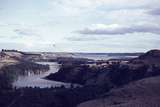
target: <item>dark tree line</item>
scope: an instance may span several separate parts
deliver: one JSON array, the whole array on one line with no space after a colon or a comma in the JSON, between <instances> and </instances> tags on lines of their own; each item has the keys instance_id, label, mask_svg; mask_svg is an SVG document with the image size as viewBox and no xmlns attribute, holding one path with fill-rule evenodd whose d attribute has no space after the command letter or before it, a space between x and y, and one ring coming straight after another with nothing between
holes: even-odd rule
<instances>
[{"instance_id":1,"label":"dark tree line","mask_svg":"<svg viewBox=\"0 0 160 107\"><path fill-rule=\"evenodd\" d=\"M45 71L49 70L49 65L44 65L38 64L31 62L23 62L13 65L5 66L0 69L0 89L6 88L10 87L13 81L20 75L27 75L29 71L31 73L37 74L41 72L45 72Z\"/></svg>"}]
</instances>

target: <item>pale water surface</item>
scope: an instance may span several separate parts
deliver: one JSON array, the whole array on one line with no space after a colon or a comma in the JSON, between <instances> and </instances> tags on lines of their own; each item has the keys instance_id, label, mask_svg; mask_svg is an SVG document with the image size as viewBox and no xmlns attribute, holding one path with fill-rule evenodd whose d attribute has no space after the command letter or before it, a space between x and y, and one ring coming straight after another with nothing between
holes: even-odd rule
<instances>
[{"instance_id":1,"label":"pale water surface","mask_svg":"<svg viewBox=\"0 0 160 107\"><path fill-rule=\"evenodd\" d=\"M62 82L47 80L43 78L51 73L54 73L58 71L59 69L59 64L58 64L55 62L38 62L36 63L45 64L43 65L48 64L50 66L50 70L44 73L38 74L31 74L27 76L19 76L17 80L15 82L14 80L13 87L21 88L19 87L37 87L44 88L51 87L55 87L63 85L66 87L68 87L71 85L68 83L64 83Z\"/></svg>"},{"instance_id":2,"label":"pale water surface","mask_svg":"<svg viewBox=\"0 0 160 107\"><path fill-rule=\"evenodd\" d=\"M43 65L48 64L50 66L50 70L47 71L47 72L39 74L33 74L26 76L19 76L17 80L13 83L13 86L18 88L23 87L37 87L44 88L55 87L63 85L66 87L70 87L70 83L66 83L62 82L54 81L44 79L44 77L45 77L50 74L53 73L57 72L59 69L59 64L55 62L38 62L36 63L45 64ZM95 55L97 54L79 54L74 56L80 58L87 58L97 60L101 60L101 59L105 60L113 58L122 58L126 57L124 58L131 57L129 58L133 57L137 57L135 56L111 56L113 57L106 55L108 54Z\"/></svg>"}]
</instances>

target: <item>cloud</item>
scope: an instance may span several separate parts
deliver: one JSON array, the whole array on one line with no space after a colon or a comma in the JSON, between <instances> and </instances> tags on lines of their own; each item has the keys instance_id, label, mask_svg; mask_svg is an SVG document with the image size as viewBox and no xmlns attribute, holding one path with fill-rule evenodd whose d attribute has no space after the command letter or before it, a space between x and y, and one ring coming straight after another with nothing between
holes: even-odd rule
<instances>
[{"instance_id":1,"label":"cloud","mask_svg":"<svg viewBox=\"0 0 160 107\"><path fill-rule=\"evenodd\" d=\"M92 37L92 38L89 36L84 37L80 36L74 36L70 37L64 38L70 41L80 42L78 41L82 42L80 41L86 41L86 42L90 41L101 40L101 38L97 37Z\"/></svg>"},{"instance_id":2,"label":"cloud","mask_svg":"<svg viewBox=\"0 0 160 107\"><path fill-rule=\"evenodd\" d=\"M62 14L67 16L67 15L71 16L72 15L76 15L76 16L81 14L81 15L85 13L90 13L94 11L94 12L97 11L107 11L123 9L130 9L143 8L147 6L148 4L153 4L152 5L158 0L152 0L152 3L149 1L151 0L139 0L135 1L129 0L118 0L120 1L114 0L50 0L51 10L56 10L58 11L58 15L62 13Z\"/></svg>"},{"instance_id":3,"label":"cloud","mask_svg":"<svg viewBox=\"0 0 160 107\"><path fill-rule=\"evenodd\" d=\"M160 15L160 8L156 8L151 10L148 12L150 15Z\"/></svg>"},{"instance_id":4,"label":"cloud","mask_svg":"<svg viewBox=\"0 0 160 107\"><path fill-rule=\"evenodd\" d=\"M100 48L103 51L109 51L105 48L107 47L119 49L119 44L123 44L122 49L125 45L127 50L132 49L131 47L127 47L126 44L128 45L133 43L136 45L134 49L136 50L139 45L135 43L141 43L145 42L147 44L157 44L156 40L152 40L153 42L143 40L147 38L150 39L154 38L159 40L159 25L154 25L160 23L159 17L155 17L155 15L159 15L155 11L159 8L160 0L39 0L37 5L37 1L31 0L23 1L25 0L0 0L0 6L4 9L0 11L0 37L1 35L0 42L6 42L10 41L19 42L26 42L27 46L32 46L33 43L43 42L50 43L71 43L68 45L64 44L62 50L74 49L74 51L80 50L83 51L85 47L87 51L92 50L99 51L96 49ZM132 24L135 23L141 22L146 22L155 23L155 24ZM106 46L99 45L98 48L95 45L101 43ZM88 43L93 43L93 45L89 47ZM33 42L27 45L27 41ZM119 43L116 47L113 43ZM76 33L69 33L76 30ZM73 48L77 44L80 46ZM36 45L36 49L41 46ZM97 25L87 26L92 24L95 24ZM145 32L145 36L140 36L144 34ZM149 14L148 11L152 11ZM105 36L109 34L111 36ZM103 23L101 24L97 24L98 23ZM113 47L110 45L114 45ZM160 46L156 45L154 46Z\"/></svg>"},{"instance_id":5,"label":"cloud","mask_svg":"<svg viewBox=\"0 0 160 107\"><path fill-rule=\"evenodd\" d=\"M90 26L92 27L88 27L82 30L76 31L77 33L87 35L122 35L126 34L139 33L145 33L160 34L160 26L157 24L143 24L127 25L123 25L113 24L109 25L101 24L97 24L95 25Z\"/></svg>"},{"instance_id":6,"label":"cloud","mask_svg":"<svg viewBox=\"0 0 160 107\"><path fill-rule=\"evenodd\" d=\"M154 5L160 2L158 1L160 0L151 0L153 1L147 0L139 0L135 1L129 0L118 0L120 1L114 0L93 0L95 1L91 0L49 0L52 2L50 3L56 4L54 3L64 5L72 7L84 8L88 8L89 7L94 8L93 6L97 7L95 6L105 5L110 7L114 6L118 7L116 6L123 7L134 7L148 5Z\"/></svg>"},{"instance_id":7,"label":"cloud","mask_svg":"<svg viewBox=\"0 0 160 107\"><path fill-rule=\"evenodd\" d=\"M20 35L27 36L39 36L39 34L33 30L31 29L16 29L13 31Z\"/></svg>"}]
</instances>

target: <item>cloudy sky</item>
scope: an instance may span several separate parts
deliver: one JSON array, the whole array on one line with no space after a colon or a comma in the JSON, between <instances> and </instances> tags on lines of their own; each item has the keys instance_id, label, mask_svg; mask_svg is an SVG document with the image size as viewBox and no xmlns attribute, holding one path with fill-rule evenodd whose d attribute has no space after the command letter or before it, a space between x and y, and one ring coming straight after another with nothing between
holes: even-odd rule
<instances>
[{"instance_id":1,"label":"cloudy sky","mask_svg":"<svg viewBox=\"0 0 160 107\"><path fill-rule=\"evenodd\" d=\"M160 49L160 0L0 0L0 49L4 48L9 49L16 49L26 51L48 51L55 52L53 51L82 52L140 52L145 51L156 48Z\"/></svg>"}]
</instances>

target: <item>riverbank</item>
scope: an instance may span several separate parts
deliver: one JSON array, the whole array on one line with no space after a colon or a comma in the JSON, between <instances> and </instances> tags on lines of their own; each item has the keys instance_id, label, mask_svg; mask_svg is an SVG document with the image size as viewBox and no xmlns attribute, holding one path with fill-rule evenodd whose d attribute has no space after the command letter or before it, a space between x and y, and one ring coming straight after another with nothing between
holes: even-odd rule
<instances>
[{"instance_id":1,"label":"riverbank","mask_svg":"<svg viewBox=\"0 0 160 107\"><path fill-rule=\"evenodd\" d=\"M114 106L112 107L126 105L125 107L129 107L127 104L131 104L133 97L138 100L136 100L142 107L146 107L146 105L140 101L149 95L151 100L148 106L151 106L154 101L154 97L159 100L159 86L158 88L159 83L160 67L159 65L160 63L158 59L160 58L160 51L152 50L139 57L125 60L100 60L92 62L84 60L76 61L78 59L71 58L71 60L67 60L62 58L60 62L61 62L60 69L56 72L50 71L48 74L46 71L46 75L51 74L45 78L49 79L52 81L57 81L82 84L84 87L75 86L70 83L70 88L66 88L62 85L61 87L41 88L38 87L32 88L33 87L15 89L17 88L9 89L4 89L0 91L0 104L3 107L7 107L11 105L13 107L55 107L74 107L78 106L83 107L87 107L94 106L90 104L92 103L96 105L95 106L99 107L103 104L106 106ZM139 93L144 93L145 95L141 94ZM129 98L131 100L125 100ZM153 63L148 63L151 61ZM154 93L152 89L154 89ZM156 96L155 91L157 94Z\"/></svg>"},{"instance_id":2,"label":"riverbank","mask_svg":"<svg viewBox=\"0 0 160 107\"><path fill-rule=\"evenodd\" d=\"M99 99L104 98L101 96L104 96L107 103L108 92L115 89L119 90L120 87L126 86L131 87L130 85L128 86L129 83L133 83L140 80L145 79L145 81L149 81L150 79L149 78L151 77L156 79L153 83L147 85L148 88L155 84L159 79L160 78L156 78L156 77L160 75L160 59L159 61L160 55L160 51L156 50L151 50L143 55L126 61L119 60L103 61L99 62L95 64L78 64L70 62L69 64L64 63L61 67L59 71L46 77L47 79L59 81L75 83L78 83L83 85L84 90L86 90L86 87L91 87L91 89L101 92L96 95L98 96L93 96L90 100L92 99L94 104L94 99L98 99L99 102L95 103L95 104L99 105L96 107L101 107L101 103ZM89 102L88 104L88 101L85 105L85 103L79 106L82 107L87 107L94 106ZM154 96L155 94L151 89L153 88L150 88L149 93L152 93ZM142 104L142 107L145 107L145 104L140 103L138 99L138 103ZM143 88L138 89L138 87L134 87L137 88L134 90L143 90ZM115 104L114 101L112 105L121 104L122 103L117 103ZM149 92L146 90L143 91L147 94ZM158 87L159 86L155 85L157 91ZM136 94L133 96L138 97ZM156 98L158 98L159 99L160 98L156 96ZM141 96L142 98L145 96ZM153 100L150 101L154 102ZM109 105L106 104L108 107ZM139 82L136 83L139 84ZM119 102L118 99L117 102ZM129 91L130 92L131 88ZM84 93L79 93L82 94Z\"/></svg>"},{"instance_id":3,"label":"riverbank","mask_svg":"<svg viewBox=\"0 0 160 107\"><path fill-rule=\"evenodd\" d=\"M30 87L35 88L33 87L45 88L58 87L65 86L66 88L70 87L70 83L65 83L57 81L46 80L45 77L52 73L54 73L58 72L59 68L60 65L58 63L54 62L35 62L42 65L47 65L49 66L49 70L48 70L44 72L42 72L38 74L32 74L23 76L19 76L17 80L13 82L13 87L21 88Z\"/></svg>"},{"instance_id":4,"label":"riverbank","mask_svg":"<svg viewBox=\"0 0 160 107\"><path fill-rule=\"evenodd\" d=\"M15 52L10 51L12 52L6 52L2 51L1 53L0 51L0 89L6 88L10 88L12 87L12 83L16 80L17 80L19 76L23 76L31 74L40 74L42 72L47 72L45 71L49 70L49 66L48 65L44 65L38 64L28 60L24 60L23 57L23 53L19 52L17 52L13 51Z\"/></svg>"}]
</instances>

